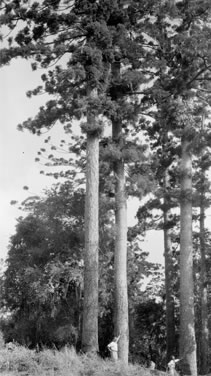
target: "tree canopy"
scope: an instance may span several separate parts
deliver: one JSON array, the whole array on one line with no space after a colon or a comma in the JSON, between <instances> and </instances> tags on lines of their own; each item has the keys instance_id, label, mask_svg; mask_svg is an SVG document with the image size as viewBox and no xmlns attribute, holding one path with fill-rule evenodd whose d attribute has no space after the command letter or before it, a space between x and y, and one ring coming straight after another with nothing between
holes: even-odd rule
<instances>
[{"instance_id":1,"label":"tree canopy","mask_svg":"<svg viewBox=\"0 0 211 376\"><path fill-rule=\"evenodd\" d=\"M29 215L19 220L15 234L11 239L7 269L2 280L3 303L15 312L13 319L25 325L27 313L32 312L31 320L42 311L46 313L39 318L33 339L34 344L40 337L49 316L59 337L69 324L71 340L78 346L81 339L81 313L84 312L82 341L87 348L98 348L96 317L99 311L99 326L102 337L108 323L120 330L120 310L125 318L124 326L119 345L121 357L126 354L127 320L127 288L129 299L130 350L135 359L138 352L133 350L144 344L144 359L147 351L158 359L164 353L155 355L157 344L161 347L165 329L169 337L175 338L173 346L167 341L167 359L174 350L182 355L185 371L196 374L195 318L194 313L194 298L198 303L200 290L205 298L208 276L206 264L209 259L208 248L210 233L205 231L205 212L210 202L208 176L210 161L210 81L211 56L210 43L211 30L210 25L211 4L208 0L190 1L136 1L113 1L109 0L87 1L44 0L40 2L14 1L0 1L0 20L2 27L3 47L0 52L0 66L10 63L12 59L20 57L30 61L34 70L43 68L42 85L28 92L28 97L45 92L51 97L40 109L36 116L19 125L20 130L26 129L38 135L55 124L63 125L68 134L74 129L74 121L80 121L82 133L87 137L74 137L68 151L76 153L73 159L57 160L52 153L48 159L53 163L71 164L71 171L59 175L67 178L67 182L48 192L46 198L24 202ZM149 228L163 229L165 242L165 294L158 266L148 264L141 250L139 235ZM133 229L126 229L126 208L127 194L146 199L137 211L138 223ZM208 300L204 299L198 306L202 313L204 339L196 325L196 341L206 345L205 335L208 323ZM143 276L150 276L153 282L149 299L140 287ZM86 164L86 194L80 186L81 180L75 182L76 168L83 172ZM136 327L145 332L145 341L140 341L135 334ZM103 136L103 129L107 129L112 124L112 136ZM45 331L45 341L55 342L51 334ZM196 224L200 217L200 233L195 235ZM169 324L169 313L173 312L174 320ZM62 318L62 327L58 327L58 317ZM92 290L96 301L89 300ZM208 368L204 357L203 370ZM82 254L84 238L86 253ZM88 311L90 306L95 307L95 312ZM180 345L177 339L180 326ZM103 280L98 281L98 270ZM36 301L37 310L32 311ZM133 325L132 314L136 318ZM105 352L105 344L100 350ZM152 324L152 331L147 329ZM206 237L206 243L201 240Z\"/></svg>"}]
</instances>

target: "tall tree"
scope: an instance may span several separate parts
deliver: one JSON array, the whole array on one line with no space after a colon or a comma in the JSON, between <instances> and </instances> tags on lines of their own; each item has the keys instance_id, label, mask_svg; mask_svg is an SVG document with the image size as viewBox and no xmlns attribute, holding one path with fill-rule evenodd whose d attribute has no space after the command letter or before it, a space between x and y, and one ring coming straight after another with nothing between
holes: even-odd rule
<instances>
[{"instance_id":1,"label":"tall tree","mask_svg":"<svg viewBox=\"0 0 211 376\"><path fill-rule=\"evenodd\" d=\"M199 120L201 123L200 135L198 145L198 157L195 163L195 167L196 171L195 175L196 201L198 201L199 211L199 246L200 250L199 269L199 290L200 300L199 306L200 314L200 320L199 343L198 347L199 361L199 369L201 374L207 374L208 370L209 337L208 320L208 273L207 258L208 254L207 250L208 236L208 232L206 228L206 210L208 205L209 199L208 195L210 183L209 184L207 173L210 167L209 136L210 127L205 118L208 117L207 108L206 110L207 104L204 104L204 99L201 105L202 105L202 112Z\"/></svg>"},{"instance_id":2,"label":"tall tree","mask_svg":"<svg viewBox=\"0 0 211 376\"><path fill-rule=\"evenodd\" d=\"M87 147L86 176L86 191L85 214L85 242L84 265L85 265L84 272L84 285L83 318L82 343L82 348L85 352L98 350L98 278L99 280L98 271L98 259L99 237L99 214L98 216L99 208L99 136L95 129L87 134ZM89 127L93 130L96 120L96 115L90 112L87 119ZM91 94L94 98L97 93L94 89Z\"/></svg>"},{"instance_id":3,"label":"tall tree","mask_svg":"<svg viewBox=\"0 0 211 376\"><path fill-rule=\"evenodd\" d=\"M197 96L201 89L201 83L209 82L210 58L210 47L204 44L208 34L210 34L210 5L207 1L195 2L182 2L162 3L158 11L150 33L154 39L153 50L157 51L158 64L157 68L159 77L153 88L155 93L151 95L160 99L160 103L167 103L170 98L168 120L174 135L181 136L181 178L180 182L181 186L181 254L180 265L181 269L180 282L181 297L180 302L180 352L186 368L184 372L189 372L195 375L197 371L196 358L196 350L194 320L193 270L192 243L192 205L191 198L192 192L191 163L195 137L197 133L197 121L195 121L196 109L193 98Z\"/></svg>"},{"instance_id":4,"label":"tall tree","mask_svg":"<svg viewBox=\"0 0 211 376\"><path fill-rule=\"evenodd\" d=\"M170 360L171 355L175 352L175 347L176 343L175 336L175 308L174 285L174 262L172 240L172 216L170 207L169 196L170 191L169 182L169 176L167 168L164 172L164 208L163 212L164 226L164 246L165 268L165 281L166 303L166 317L167 351L167 360Z\"/></svg>"},{"instance_id":5,"label":"tall tree","mask_svg":"<svg viewBox=\"0 0 211 376\"><path fill-rule=\"evenodd\" d=\"M126 363L128 362L129 337L128 314L127 260L128 258L127 251L127 194L125 170L129 167L136 179L138 174L135 165L139 161L141 165L145 148L137 140L133 141L132 134L136 133L135 126L137 122L141 106L137 96L139 92L140 85L148 81L148 79L143 72L145 68L143 64L144 57L143 40L140 30L137 34L136 14L140 12L140 3L136 1L119 1L114 11L108 22L113 30L113 50L114 58L111 65L111 79L108 94L111 99L111 110L107 115L112 124L112 144L110 149L113 165L115 192L115 329L116 335L120 335L119 344L119 358ZM146 5L144 0L141 5ZM143 9L142 14L146 11Z\"/></svg>"},{"instance_id":6,"label":"tall tree","mask_svg":"<svg viewBox=\"0 0 211 376\"><path fill-rule=\"evenodd\" d=\"M157 141L160 143L161 150L160 163L157 176L163 192L163 203L162 207L163 211L163 221L164 243L165 271L165 281L166 303L166 340L167 361L170 361L171 356L175 353L176 348L175 325L175 261L173 243L173 234L175 230L175 217L172 212L172 209L175 208L175 204L178 205L178 201L174 199L177 188L176 183L176 179L172 178L172 174L175 174L176 145L174 144L172 135L171 126L166 120L166 110L168 111L165 105L161 105L158 114L159 127L161 128L161 134Z\"/></svg>"},{"instance_id":7,"label":"tall tree","mask_svg":"<svg viewBox=\"0 0 211 376\"><path fill-rule=\"evenodd\" d=\"M92 221L86 224L86 256L85 281L89 283L85 285L85 311L90 319L84 321L83 347L87 350L98 350L97 329L97 307L98 301L97 292L90 289L90 279L94 283L92 287L97 289L97 281L98 223L97 213L98 193L98 179L97 175L98 157L94 156L93 152L98 153L99 135L103 125L97 121L97 117L102 111L103 94L109 68L108 62L110 53L111 41L104 19L104 6L87 1L75 1L70 3L63 1L44 0L41 2L32 2L26 6L25 1L18 2L14 1L1 2L1 23L12 29L16 45L13 44L13 38L8 38L9 47L1 50L1 65L7 63L15 57L32 58L34 70L39 66L46 69L51 65L55 65L58 61L63 59L62 65L42 76L46 92L53 95L57 94L57 99L48 101L45 107L41 108L35 119L26 121L21 129L27 128L34 133L40 134L42 127L49 128L58 121L65 123L75 118L87 117L87 122L83 124L83 129L87 136L87 188L86 211L86 221ZM39 87L32 92L35 95L43 89ZM94 266L89 262L94 259ZM16 29L17 22L20 26Z\"/></svg>"},{"instance_id":8,"label":"tall tree","mask_svg":"<svg viewBox=\"0 0 211 376\"><path fill-rule=\"evenodd\" d=\"M208 301L207 280L207 276L206 253L206 245L205 222L205 207L206 209L205 202L205 172L202 167L201 178L200 205L200 241L201 263L200 278L201 308L200 306L201 314L201 327L200 350L200 374L207 374L208 370L208 354L209 340L208 317Z\"/></svg>"},{"instance_id":9,"label":"tall tree","mask_svg":"<svg viewBox=\"0 0 211 376\"><path fill-rule=\"evenodd\" d=\"M127 278L127 208L126 195L124 163L122 159L114 161L115 189L115 226L116 230L115 253L115 319L116 333L120 335L119 346L119 357L127 363L128 355L128 342L129 338L128 329L128 313ZM113 121L113 140L117 143L120 148L123 146L123 139L121 122L117 121Z\"/></svg>"},{"instance_id":10,"label":"tall tree","mask_svg":"<svg viewBox=\"0 0 211 376\"><path fill-rule=\"evenodd\" d=\"M125 179L125 171L124 160L122 156L122 152L124 145L124 139L122 127L122 122L117 110L116 117L112 119L112 139L119 152L119 155L113 163L113 167L115 182L115 259L115 314L115 329L116 335L120 335L118 351L120 359L127 363L128 359L129 344L128 310L127 270L127 205ZM114 90L118 87L118 83L120 83L120 73L121 63L119 59L112 64L112 70L113 80L112 82ZM118 94L115 93L116 100L118 100Z\"/></svg>"},{"instance_id":11,"label":"tall tree","mask_svg":"<svg viewBox=\"0 0 211 376\"><path fill-rule=\"evenodd\" d=\"M184 111L184 129L182 134L181 147L181 158L180 175L181 183L180 214L181 218L180 223L181 228L180 231L180 356L182 359L184 370L192 375L197 375L196 349L195 328L194 301L193 272L193 258L192 235L192 155L190 139L191 136L190 131L194 124L190 124L193 120L188 106L184 104L181 107L181 111Z\"/></svg>"}]
</instances>

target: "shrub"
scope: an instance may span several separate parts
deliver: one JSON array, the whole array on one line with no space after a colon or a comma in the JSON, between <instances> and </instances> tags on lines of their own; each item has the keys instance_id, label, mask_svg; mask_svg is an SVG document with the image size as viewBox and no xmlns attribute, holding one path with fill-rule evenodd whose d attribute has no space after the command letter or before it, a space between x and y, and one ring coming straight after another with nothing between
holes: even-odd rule
<instances>
[{"instance_id":1,"label":"shrub","mask_svg":"<svg viewBox=\"0 0 211 376\"><path fill-rule=\"evenodd\" d=\"M150 371L141 367L140 365L130 365L125 368L120 361L118 362L114 362L109 359L104 360L98 356L93 354L89 355L83 354L78 355L74 348L65 347L60 351L47 349L37 353L34 351L21 346L15 346L13 351L6 349L0 350L0 372L3 376L3 372L7 372L4 376L18 376L18 374L23 375L23 374L33 376L65 376L69 375L74 376L151 376Z\"/></svg>"},{"instance_id":2,"label":"shrub","mask_svg":"<svg viewBox=\"0 0 211 376\"><path fill-rule=\"evenodd\" d=\"M13 350L4 349L0 350L0 371L13 371L18 372L25 371L29 371L29 369L32 374L36 374L36 371L38 371L38 365L36 361L36 356L35 352L24 347L20 346L14 346Z\"/></svg>"}]
</instances>

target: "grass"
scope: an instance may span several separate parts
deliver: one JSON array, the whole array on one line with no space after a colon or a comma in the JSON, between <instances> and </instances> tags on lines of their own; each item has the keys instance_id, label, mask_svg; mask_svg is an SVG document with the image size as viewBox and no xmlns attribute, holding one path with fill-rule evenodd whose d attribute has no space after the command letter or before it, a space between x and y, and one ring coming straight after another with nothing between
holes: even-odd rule
<instances>
[{"instance_id":1,"label":"grass","mask_svg":"<svg viewBox=\"0 0 211 376\"><path fill-rule=\"evenodd\" d=\"M21 346L16 346L12 352L6 349L0 349L0 372L1 376L79 376L148 376L152 375L149 370L144 368L139 365L135 365L129 364L128 367L124 367L120 361L116 362L111 361L110 359L104 360L96 355L78 355L73 348L65 347L62 351L44 350L38 353Z\"/></svg>"}]
</instances>

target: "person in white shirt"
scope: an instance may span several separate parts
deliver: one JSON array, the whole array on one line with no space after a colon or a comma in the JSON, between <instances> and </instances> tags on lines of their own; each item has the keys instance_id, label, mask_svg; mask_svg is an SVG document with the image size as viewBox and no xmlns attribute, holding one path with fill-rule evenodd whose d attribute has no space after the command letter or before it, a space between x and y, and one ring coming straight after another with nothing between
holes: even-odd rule
<instances>
[{"instance_id":1,"label":"person in white shirt","mask_svg":"<svg viewBox=\"0 0 211 376\"><path fill-rule=\"evenodd\" d=\"M149 367L150 370L154 370L156 366L156 365L151 359Z\"/></svg>"},{"instance_id":2,"label":"person in white shirt","mask_svg":"<svg viewBox=\"0 0 211 376\"><path fill-rule=\"evenodd\" d=\"M175 359L174 355L173 357L172 355L170 362L168 364L168 371L170 376L175 376L175 369L176 363L180 361L180 359Z\"/></svg>"},{"instance_id":3,"label":"person in white shirt","mask_svg":"<svg viewBox=\"0 0 211 376\"><path fill-rule=\"evenodd\" d=\"M114 337L113 341L112 342L107 345L109 346L107 346L111 354L111 359L115 361L119 360L118 359L118 343L120 336L118 337Z\"/></svg>"}]
</instances>

